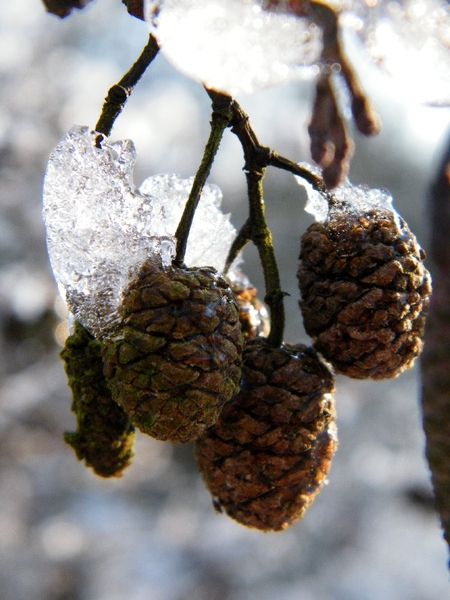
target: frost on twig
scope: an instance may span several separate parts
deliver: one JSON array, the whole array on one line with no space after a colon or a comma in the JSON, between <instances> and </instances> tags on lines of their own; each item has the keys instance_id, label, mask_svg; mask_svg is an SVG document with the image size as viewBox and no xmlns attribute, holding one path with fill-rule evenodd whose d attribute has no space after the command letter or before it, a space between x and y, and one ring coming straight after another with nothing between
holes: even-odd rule
<instances>
[{"instance_id":1,"label":"frost on twig","mask_svg":"<svg viewBox=\"0 0 450 600\"><path fill-rule=\"evenodd\" d=\"M192 185L192 179L181 179L172 173L148 177L138 189L133 183L133 170L137 155L133 143L129 140L112 143L105 139L100 148L96 146L97 134L86 127L74 126L61 140L50 156L44 183L44 216L47 232L48 251L55 277L74 317L95 336L101 339L113 331L117 321L122 292L149 256L155 256L164 264L171 263L175 250L174 235ZM193 222L186 253L187 266L209 265L222 272L228 248L236 233L227 216L220 211L222 195L218 187L207 184L203 189L199 207Z\"/></svg>"}]
</instances>

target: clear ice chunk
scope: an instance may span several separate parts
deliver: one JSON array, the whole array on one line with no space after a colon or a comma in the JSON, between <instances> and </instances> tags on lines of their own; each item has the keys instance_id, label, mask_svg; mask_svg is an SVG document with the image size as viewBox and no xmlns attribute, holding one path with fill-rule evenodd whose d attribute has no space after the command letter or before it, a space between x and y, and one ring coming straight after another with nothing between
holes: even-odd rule
<instances>
[{"instance_id":1,"label":"clear ice chunk","mask_svg":"<svg viewBox=\"0 0 450 600\"><path fill-rule=\"evenodd\" d=\"M136 149L130 140L111 143L104 139L100 148L95 145L96 134L86 127L74 126L63 138L50 155L44 181L43 214L46 227L48 252L55 277L71 312L94 336L102 338L113 333L116 327L122 292L147 258L155 254L163 264L169 264L175 252L174 235L192 184L192 179L184 180L175 175L158 175L147 179L139 190L133 183L133 170L136 160ZM230 245L235 235L235 231L228 218L220 211L221 193L217 187L207 185L204 189L188 242L186 262L189 266L212 266L221 271Z\"/></svg>"},{"instance_id":2,"label":"clear ice chunk","mask_svg":"<svg viewBox=\"0 0 450 600\"><path fill-rule=\"evenodd\" d=\"M251 93L259 89L282 84L312 75L304 68L317 62L321 52L321 33L318 27L307 19L284 12L275 12L263 9L261 0L160 0L146 2L146 17L164 55L178 70L211 88L231 94Z\"/></svg>"},{"instance_id":3,"label":"clear ice chunk","mask_svg":"<svg viewBox=\"0 0 450 600\"><path fill-rule=\"evenodd\" d=\"M218 186L209 184L204 186L199 204L195 213L188 240L185 259L186 264L190 266L213 266L221 273L224 269L228 250L236 234L236 230L230 222L230 215L223 214L220 208L222 201L222 193ZM169 174L162 174L149 177L140 185L140 191L145 195L167 198L166 211L166 224L169 232L175 232L181 217L188 196L192 187L194 178L180 179L177 175Z\"/></svg>"},{"instance_id":4,"label":"clear ice chunk","mask_svg":"<svg viewBox=\"0 0 450 600\"><path fill-rule=\"evenodd\" d=\"M343 25L357 34L364 44L366 56L376 65L389 75L396 92L396 97L419 103L450 106L450 15L449 4L444 0L403 0L399 3L386 0L368 1L352 0L344 6L345 12L341 19Z\"/></svg>"},{"instance_id":5,"label":"clear ice chunk","mask_svg":"<svg viewBox=\"0 0 450 600\"><path fill-rule=\"evenodd\" d=\"M347 179L344 183L333 189L330 193L334 200L346 204L350 209L360 213L364 213L376 209L383 210L387 210L393 213L395 219L399 224L399 217L393 206L393 201L392 197L388 191L383 189L373 189L365 185L354 185ZM321 222L325 221L329 214L330 206L328 197L323 193L318 191L304 179L299 176L295 176L297 182L305 188L308 197L305 207L305 211L313 215L316 221ZM299 165L315 174L320 175L320 169L307 163L299 163Z\"/></svg>"}]
</instances>

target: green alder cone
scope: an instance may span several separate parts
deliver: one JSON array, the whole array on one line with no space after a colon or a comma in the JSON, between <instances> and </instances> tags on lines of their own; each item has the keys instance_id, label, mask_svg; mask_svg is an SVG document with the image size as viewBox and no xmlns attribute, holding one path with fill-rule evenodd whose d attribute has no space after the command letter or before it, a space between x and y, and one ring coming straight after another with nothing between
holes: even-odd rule
<instances>
[{"instance_id":1,"label":"green alder cone","mask_svg":"<svg viewBox=\"0 0 450 600\"><path fill-rule=\"evenodd\" d=\"M124 293L121 310L122 328L115 338L105 340L103 347L104 371L114 398L125 410L136 427L145 433L157 439L183 443L193 440L216 421L225 403L238 391L244 342L235 298L228 285L212 268L180 268L172 266L164 268L148 260Z\"/></svg>"},{"instance_id":2,"label":"green alder cone","mask_svg":"<svg viewBox=\"0 0 450 600\"><path fill-rule=\"evenodd\" d=\"M79 460L84 460L86 465L92 468L97 475L104 477L120 476L123 471L130 463L133 456L134 428L125 412L113 399L105 380L101 355L101 343L90 335L80 324L76 321L74 333L67 338L65 347L61 353L72 394L72 408L77 420L77 430L73 432L65 432L64 440L73 448Z\"/></svg>"},{"instance_id":3,"label":"green alder cone","mask_svg":"<svg viewBox=\"0 0 450 600\"><path fill-rule=\"evenodd\" d=\"M213 496L215 506L243 525L265 531L277 531L286 529L300 519L325 482L337 444L334 402L334 376L314 350L303 345L285 345L279 348L270 347L264 339L249 340L244 354L241 390L224 408L218 421L196 441L196 459L207 488Z\"/></svg>"},{"instance_id":4,"label":"green alder cone","mask_svg":"<svg viewBox=\"0 0 450 600\"><path fill-rule=\"evenodd\" d=\"M357 212L344 205L334 207L325 223L313 223L302 236L298 276L301 294L300 306L306 331L313 339L313 345L333 366L337 372L358 379L370 378L378 379L395 377L411 366L422 350L425 320L431 292L431 278L423 263L425 255L405 222L388 210L372 210L365 213Z\"/></svg>"}]
</instances>

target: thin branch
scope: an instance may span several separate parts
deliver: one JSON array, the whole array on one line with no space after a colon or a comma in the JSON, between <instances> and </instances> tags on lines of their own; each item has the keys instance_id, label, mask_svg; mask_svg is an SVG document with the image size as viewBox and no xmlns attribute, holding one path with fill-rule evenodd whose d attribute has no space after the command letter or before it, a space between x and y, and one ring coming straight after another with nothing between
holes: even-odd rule
<instances>
[{"instance_id":1,"label":"thin branch","mask_svg":"<svg viewBox=\"0 0 450 600\"><path fill-rule=\"evenodd\" d=\"M85 7L91 0L43 0L43 4L45 5L47 11L62 18L64 18L70 15L73 9L81 9Z\"/></svg>"},{"instance_id":2,"label":"thin branch","mask_svg":"<svg viewBox=\"0 0 450 600\"><path fill-rule=\"evenodd\" d=\"M232 114L231 110L232 98L226 95L209 92L212 102L211 130L200 165L196 173L190 193L182 216L175 235L177 242L176 251L176 255L173 263L178 266L183 265L190 230L196 209L198 205L203 188L210 173L211 168L225 129L229 126Z\"/></svg>"},{"instance_id":3,"label":"thin branch","mask_svg":"<svg viewBox=\"0 0 450 600\"><path fill-rule=\"evenodd\" d=\"M123 109L132 91L146 70L158 53L159 47L157 42L153 35L150 34L149 39L140 56L125 75L121 79L118 83L112 86L108 92L107 96L103 105L101 114L94 130L107 137L109 136L113 127L115 121ZM99 139L98 143L102 142Z\"/></svg>"},{"instance_id":4,"label":"thin branch","mask_svg":"<svg viewBox=\"0 0 450 600\"><path fill-rule=\"evenodd\" d=\"M326 188L324 180L318 175L289 159L280 155L274 151L272 151L269 160L268 165L287 171L302 178L312 186L315 190L329 196Z\"/></svg>"},{"instance_id":5,"label":"thin branch","mask_svg":"<svg viewBox=\"0 0 450 600\"><path fill-rule=\"evenodd\" d=\"M260 144L255 133L250 125L248 117L241 108L238 103L233 101L233 119L231 125L232 132L238 137L244 152L245 166L249 204L248 232L259 253L263 271L266 291L265 300L269 308L271 320L271 327L267 340L273 347L279 347L283 341L285 321L284 298L286 294L282 291L279 271L273 246L271 233L266 221L265 215L262 184L267 165L269 164L271 153L270 149Z\"/></svg>"},{"instance_id":6,"label":"thin branch","mask_svg":"<svg viewBox=\"0 0 450 600\"><path fill-rule=\"evenodd\" d=\"M239 231L234 240L230 248L226 261L224 270L224 274L227 274L232 264L236 259L245 246L251 241L251 224L250 219L247 219Z\"/></svg>"},{"instance_id":7,"label":"thin branch","mask_svg":"<svg viewBox=\"0 0 450 600\"><path fill-rule=\"evenodd\" d=\"M336 64L340 66L341 72L352 98L351 107L354 120L359 131L363 134L369 136L375 135L380 132L381 124L380 119L363 88L355 71L344 52L340 38L340 29L337 12L331 7L318 1L311 1L308 6L314 21L323 29L323 47L321 59L329 66ZM303 3L298 2L301 8Z\"/></svg>"}]
</instances>

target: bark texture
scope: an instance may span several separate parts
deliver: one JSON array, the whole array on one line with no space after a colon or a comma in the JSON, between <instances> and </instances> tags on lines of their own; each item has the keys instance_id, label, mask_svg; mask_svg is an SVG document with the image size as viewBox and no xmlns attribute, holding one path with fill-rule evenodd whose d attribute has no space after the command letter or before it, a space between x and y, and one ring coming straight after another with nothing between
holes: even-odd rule
<instances>
[{"instance_id":1,"label":"bark texture","mask_svg":"<svg viewBox=\"0 0 450 600\"><path fill-rule=\"evenodd\" d=\"M426 342L421 362L422 372L422 404L424 429L426 434L426 454L431 471L437 507L447 543L450 548L450 142L431 188L429 199L429 211L431 215L431 257L434 264L433 283L434 291L430 306L426 329Z\"/></svg>"}]
</instances>

